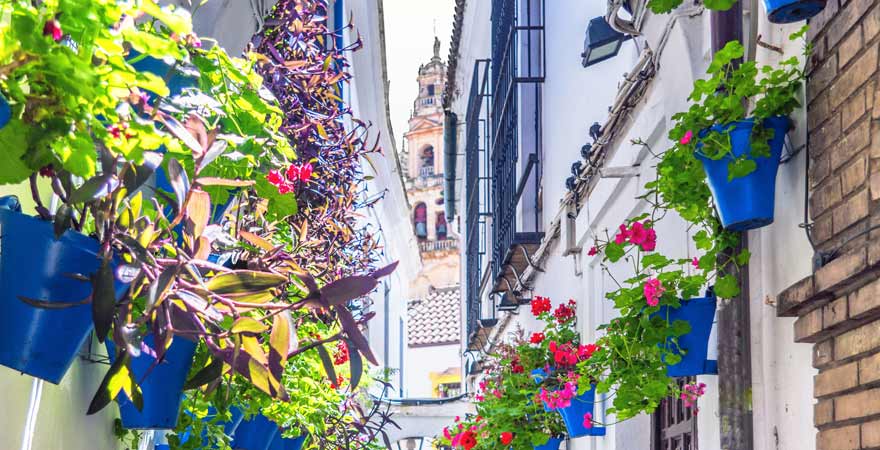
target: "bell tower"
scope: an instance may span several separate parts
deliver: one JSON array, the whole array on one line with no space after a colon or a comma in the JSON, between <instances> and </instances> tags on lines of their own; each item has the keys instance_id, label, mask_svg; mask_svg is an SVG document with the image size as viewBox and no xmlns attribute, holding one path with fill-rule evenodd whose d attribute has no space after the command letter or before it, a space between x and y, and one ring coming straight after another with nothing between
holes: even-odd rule
<instances>
[{"instance_id":1,"label":"bell tower","mask_svg":"<svg viewBox=\"0 0 880 450\"><path fill-rule=\"evenodd\" d=\"M412 206L411 219L419 243L424 269L417 279L413 281L414 292L426 292L432 288L442 288L458 285L460 278L459 274L458 241L444 215L442 146L443 142L443 112L441 102L446 71L446 66L440 58L440 41L435 37L432 58L420 67L416 80L419 88L408 124L408 129L404 136L407 159L406 189Z\"/></svg>"}]
</instances>

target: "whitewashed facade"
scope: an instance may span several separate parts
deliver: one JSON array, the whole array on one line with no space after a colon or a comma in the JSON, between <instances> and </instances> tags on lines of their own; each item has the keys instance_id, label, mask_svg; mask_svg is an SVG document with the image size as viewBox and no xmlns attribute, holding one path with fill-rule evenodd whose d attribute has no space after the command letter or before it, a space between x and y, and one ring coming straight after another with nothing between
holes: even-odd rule
<instances>
[{"instance_id":1,"label":"whitewashed facade","mask_svg":"<svg viewBox=\"0 0 880 450\"><path fill-rule=\"evenodd\" d=\"M542 82L521 82L516 89L520 102L518 163L515 172L532 186L536 172L527 170L528 154L536 151L539 155L537 188L526 187L516 207L518 227L527 232L537 204L540 237L531 256L538 270L527 267L510 286L528 298L533 294L550 297L556 305L571 298L578 300L578 324L584 341L596 339L596 327L615 316L611 303L603 298L613 285L599 266L598 258L586 255L596 235L611 234L624 219L646 212L649 205L636 199L654 175L656 160L644 146L631 143L641 139L655 152L662 152L669 144L667 137L673 113L685 110L694 79L701 78L711 59L710 12L690 1L670 15L654 15L637 6L635 14L641 23L638 36L625 42L615 57L585 68L581 63L584 35L590 19L607 15L608 2L515 0L520 25L525 25L526 8L537 8L538 50L528 50L525 31L519 31L520 76L529 74L523 54L538 55L530 70L543 76ZM804 221L804 153L795 151L805 143L805 112L797 111L794 118L798 126L789 134L794 157L780 167L777 184L775 224L749 233L748 240L752 256L749 275L751 378L751 396L745 399L753 413L753 449L816 449L813 409L811 346L794 343L792 318L777 318L774 302L779 292L812 272L812 250L799 224ZM482 73L472 85L476 61L492 58L492 6L499 1L460 0L452 53L454 72L448 85L446 108L458 116L458 142L456 214L461 216L462 279L479 280L463 284L463 323L477 324L465 328L463 337L471 350L462 363L469 368L495 343L505 340L518 327L534 332L539 325L524 306L515 312L494 312L499 299L488 296L497 282L491 271L493 229L500 218L490 209L499 199L491 199L483 190L470 205L468 152L488 148L488 172L483 162L478 176L492 177L491 137L470 137L468 105L474 94L472 86L483 87ZM596 121L602 126L605 156L604 173L587 198L580 198L580 212L575 214L565 182L585 143L595 144L588 130ZM653 450L651 416L644 415L609 427L606 437L587 437L569 441L567 449L616 450ZM799 55L801 42L790 42L787 36L803 24L781 26L768 23L762 3L745 1L744 34L747 47L755 48L756 39ZM720 449L725 426L719 418L718 375L698 377L707 384L707 394L700 401L696 427L698 449ZM670 256L690 257L696 255L685 222L671 213L657 225L658 250ZM479 235L480 264L468 264L468 238ZM491 102L498 101L490 74L486 83L491 97L481 108L482 120L490 120ZM771 63L780 56L760 45L754 55L759 62ZM478 230L468 229L468 213L479 203ZM632 101L613 124L623 100ZM624 276L629 269L622 265L611 270ZM613 422L600 408L599 419ZM540 123L535 133L533 117Z\"/></svg>"}]
</instances>

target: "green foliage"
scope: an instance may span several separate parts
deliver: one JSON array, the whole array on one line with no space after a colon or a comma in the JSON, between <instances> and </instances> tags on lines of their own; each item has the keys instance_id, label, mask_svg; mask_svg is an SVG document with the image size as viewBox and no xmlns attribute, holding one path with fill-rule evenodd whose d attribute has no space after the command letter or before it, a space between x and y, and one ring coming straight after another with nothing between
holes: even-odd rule
<instances>
[{"instance_id":1,"label":"green foliage","mask_svg":"<svg viewBox=\"0 0 880 450\"><path fill-rule=\"evenodd\" d=\"M647 7L653 12L659 14L668 13L682 4L684 0L649 0ZM704 4L708 9L717 10L729 10L737 0L705 0Z\"/></svg>"}]
</instances>

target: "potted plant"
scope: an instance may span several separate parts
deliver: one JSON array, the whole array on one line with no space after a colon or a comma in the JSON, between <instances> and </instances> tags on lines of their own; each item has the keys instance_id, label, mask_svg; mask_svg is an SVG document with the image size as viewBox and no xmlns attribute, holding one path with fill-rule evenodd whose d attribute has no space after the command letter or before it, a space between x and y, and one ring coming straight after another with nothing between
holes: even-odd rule
<instances>
[{"instance_id":1,"label":"potted plant","mask_svg":"<svg viewBox=\"0 0 880 450\"><path fill-rule=\"evenodd\" d=\"M768 14L769 21L773 23L789 23L796 22L808 19L820 13L825 7L827 0L764 0L764 4ZM648 0L648 7L655 13L667 13L671 11L682 4L684 0ZM729 10L737 0L709 0L704 3L707 8L717 10Z\"/></svg>"},{"instance_id":2,"label":"potted plant","mask_svg":"<svg viewBox=\"0 0 880 450\"><path fill-rule=\"evenodd\" d=\"M173 429L176 425L183 396L183 389L192 364L197 345L194 341L179 336L166 343L167 350L156 352L154 335L150 334L145 337L140 347L138 356L134 351L130 357L130 369L141 390L142 404L139 406L123 393L118 399L122 424L125 428L134 430L151 429ZM107 348L112 364L116 359L116 348L112 340L107 340ZM161 353L162 358L156 358Z\"/></svg>"},{"instance_id":3,"label":"potted plant","mask_svg":"<svg viewBox=\"0 0 880 450\"><path fill-rule=\"evenodd\" d=\"M689 157L700 161L722 225L730 231L744 231L772 224L775 201L775 182L785 137L791 126L789 115L800 106L798 93L806 76L798 57L782 60L778 67L766 66L759 67L755 61L739 62L743 57L744 48L738 41L732 41L716 54L707 71L709 77L694 83L694 89L689 98L693 103L687 111L673 115L675 124L668 134L675 144L663 157L657 168L661 176L680 171L676 177L666 176L656 184L664 200L675 206L691 199L694 195L683 191L685 183L702 184L691 178L695 164L689 164ZM789 37L794 40L804 37L805 28Z\"/></svg>"},{"instance_id":4,"label":"potted plant","mask_svg":"<svg viewBox=\"0 0 880 450\"><path fill-rule=\"evenodd\" d=\"M632 264L634 273L606 295L620 315L599 328L603 334L597 341L598 348L592 358L578 366L579 374L599 380L596 387L599 393L614 391L612 406L606 410L607 414L614 414L618 420L625 420L643 412L652 413L663 398L681 393L678 385L671 377L717 373L714 364L706 360L708 340L715 314L715 294L727 298L737 295L739 291L736 279L730 275L720 275L715 272L717 253L709 253L699 258L670 258L655 251L658 237L654 228L655 220L644 214L621 225L616 234L597 241L589 253L601 256L601 267L608 272L610 264L625 261ZM701 231L698 235L698 247L708 249L713 244L707 233ZM724 261L729 264L743 263L749 258L746 251ZM716 288L704 297L699 297L700 289L713 282ZM716 245L709 252L719 251Z\"/></svg>"}]
</instances>

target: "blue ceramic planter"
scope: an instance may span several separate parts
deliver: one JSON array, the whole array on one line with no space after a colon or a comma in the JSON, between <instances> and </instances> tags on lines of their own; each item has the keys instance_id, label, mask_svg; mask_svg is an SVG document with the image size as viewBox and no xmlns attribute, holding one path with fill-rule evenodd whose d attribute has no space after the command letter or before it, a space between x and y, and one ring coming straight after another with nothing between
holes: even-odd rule
<instances>
[{"instance_id":1,"label":"blue ceramic planter","mask_svg":"<svg viewBox=\"0 0 880 450\"><path fill-rule=\"evenodd\" d=\"M534 446L534 450L557 450L561 444L563 440L555 437L551 437L545 444L538 446Z\"/></svg>"},{"instance_id":2,"label":"blue ceramic planter","mask_svg":"<svg viewBox=\"0 0 880 450\"><path fill-rule=\"evenodd\" d=\"M816 15L825 8L827 0L764 0L765 5L768 13L768 20L773 23L779 23L779 24L796 22L808 19Z\"/></svg>"},{"instance_id":3,"label":"blue ceramic planter","mask_svg":"<svg viewBox=\"0 0 880 450\"><path fill-rule=\"evenodd\" d=\"M92 275L100 268L99 244L96 240L71 230L66 232L56 241L51 223L20 213L20 206L14 196L0 199L7 208L0 208L0 364L26 374L57 384L61 381L93 327L90 304L78 305L60 309L37 308L21 301L19 296L52 303L80 302L91 295L92 283L75 279L70 274ZM117 282L117 296L122 295L128 286Z\"/></svg>"},{"instance_id":4,"label":"blue ceramic planter","mask_svg":"<svg viewBox=\"0 0 880 450\"><path fill-rule=\"evenodd\" d=\"M693 298L682 302L680 308L661 307L656 315L665 318L671 323L677 320L687 321L691 327L691 332L678 338L678 345L681 349L687 351L682 356L682 360L677 364L668 366L667 372L669 376L674 377L694 376L705 374L717 374L717 360L707 360L708 346L718 298L710 291L706 297ZM667 348L680 354L678 350L670 343Z\"/></svg>"},{"instance_id":5,"label":"blue ceramic planter","mask_svg":"<svg viewBox=\"0 0 880 450\"><path fill-rule=\"evenodd\" d=\"M235 429L231 447L235 450L268 450L279 430L277 425L262 415L255 415L249 420L242 421Z\"/></svg>"},{"instance_id":6,"label":"blue ceramic planter","mask_svg":"<svg viewBox=\"0 0 880 450\"><path fill-rule=\"evenodd\" d=\"M0 93L0 130L10 121L11 117L11 109L9 104L5 97Z\"/></svg>"},{"instance_id":7,"label":"blue ceramic planter","mask_svg":"<svg viewBox=\"0 0 880 450\"><path fill-rule=\"evenodd\" d=\"M166 352L164 360L150 370L156 359L144 352L138 357L131 360L131 369L142 390L144 402L142 411L138 411L132 402L122 393L117 399L123 426L128 429L175 429L183 396L183 387L192 364L197 345L195 342L177 336ZM115 359L115 347L108 339L107 346L111 359ZM153 347L153 337L149 334L144 340L148 346Z\"/></svg>"},{"instance_id":8,"label":"blue ceramic planter","mask_svg":"<svg viewBox=\"0 0 880 450\"><path fill-rule=\"evenodd\" d=\"M585 413L593 413L595 401L595 385L592 385L590 390L572 399L570 407L562 408L558 410L564 421L569 436L573 438L587 436L604 436L606 431L604 427L593 426L588 428L583 425Z\"/></svg>"},{"instance_id":9,"label":"blue ceramic planter","mask_svg":"<svg viewBox=\"0 0 880 450\"><path fill-rule=\"evenodd\" d=\"M726 229L734 231L743 231L763 227L773 222L774 214L776 177L785 136L790 128L790 120L786 117L774 117L764 121L764 127L774 130L774 137L769 141L771 157L753 159L758 167L748 175L728 181L728 166L731 160L728 156L715 161L703 155L699 150L703 144L698 144L698 151L694 154L702 163L723 225ZM754 122L751 118L722 126L716 125L712 131L728 131L732 145L732 153L738 157L749 153L751 149L750 139Z\"/></svg>"},{"instance_id":10,"label":"blue ceramic planter","mask_svg":"<svg viewBox=\"0 0 880 450\"><path fill-rule=\"evenodd\" d=\"M301 450L304 445L306 438L306 434L293 438L284 438L280 430L276 435L269 447L269 450Z\"/></svg>"}]
</instances>

